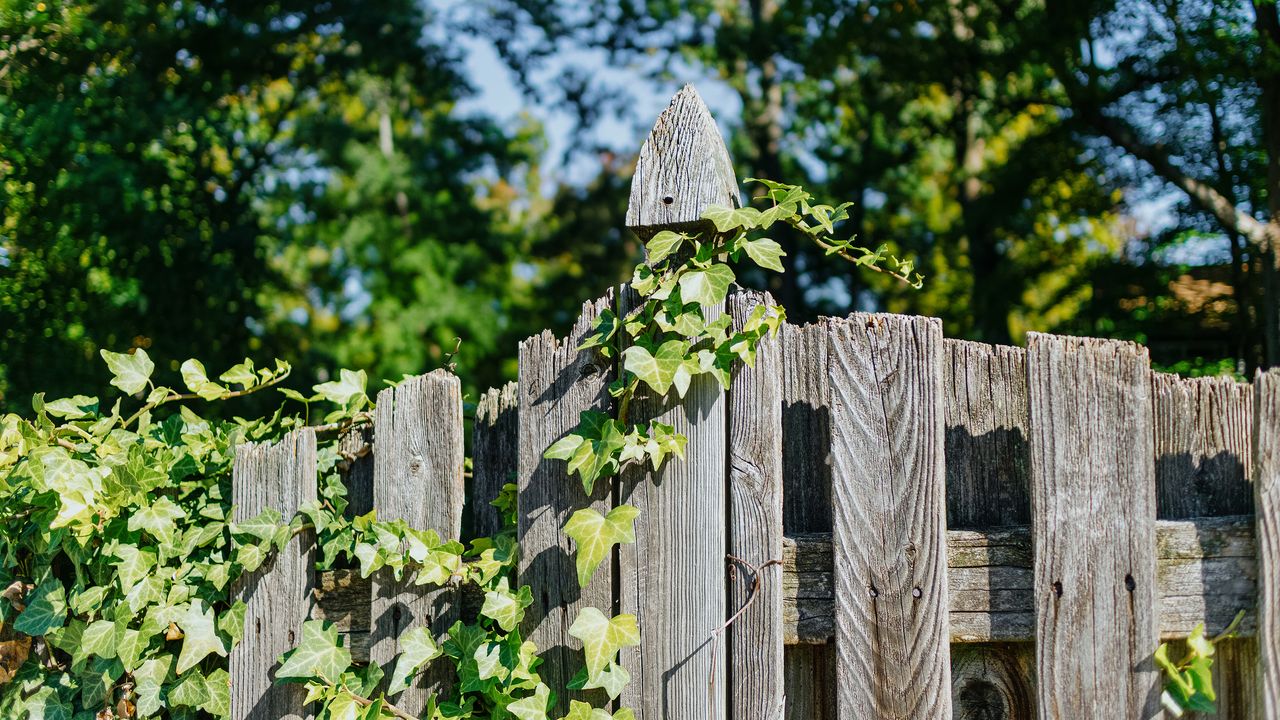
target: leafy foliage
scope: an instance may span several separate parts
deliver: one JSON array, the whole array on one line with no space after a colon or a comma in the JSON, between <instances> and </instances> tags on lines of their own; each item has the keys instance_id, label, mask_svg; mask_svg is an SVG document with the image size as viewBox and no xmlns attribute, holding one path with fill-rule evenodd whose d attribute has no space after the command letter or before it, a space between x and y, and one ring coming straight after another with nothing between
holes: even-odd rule
<instances>
[{"instance_id":1,"label":"leafy foliage","mask_svg":"<svg viewBox=\"0 0 1280 720\"><path fill-rule=\"evenodd\" d=\"M1216 693L1213 686L1212 667L1216 643L1225 638L1230 637L1243 618L1242 610L1221 634L1214 638L1206 638L1204 623L1198 624L1187 638L1185 655L1175 663L1170 657L1170 646L1167 642L1160 645L1152 657L1164 673L1166 680L1165 689L1161 696L1162 704L1173 717L1180 717L1187 711L1216 713Z\"/></svg>"}]
</instances>

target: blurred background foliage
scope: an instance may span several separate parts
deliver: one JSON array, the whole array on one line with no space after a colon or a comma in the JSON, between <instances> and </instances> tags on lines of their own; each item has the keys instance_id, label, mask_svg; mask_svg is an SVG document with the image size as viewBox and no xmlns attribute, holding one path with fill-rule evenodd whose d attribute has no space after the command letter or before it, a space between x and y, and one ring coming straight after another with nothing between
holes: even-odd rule
<instances>
[{"instance_id":1,"label":"blurred background foliage","mask_svg":"<svg viewBox=\"0 0 1280 720\"><path fill-rule=\"evenodd\" d=\"M345 366L390 379L455 362L471 393L513 377L516 343L544 327L564 332L585 300L626 277L641 248L623 226L631 167L653 113L636 109L692 80L712 98L740 174L802 183L831 200L857 202L844 231L917 258L928 280L920 293L796 248L770 289L797 321L864 308L940 316L950 336L1014 344L1029 330L1126 338L1148 343L1157 366L1190 374L1244 373L1280 362L1280 23L1275 1L1111 0L687 0L275 1L0 0L0 409L25 409L32 391L63 396L104 384L97 350L143 347L163 366L193 355L220 369L246 356L287 358L304 386L318 369ZM527 111L499 115L468 104L502 73ZM489 67L467 61L480 45L496 59ZM571 119L556 131L540 109Z\"/></svg>"}]
</instances>

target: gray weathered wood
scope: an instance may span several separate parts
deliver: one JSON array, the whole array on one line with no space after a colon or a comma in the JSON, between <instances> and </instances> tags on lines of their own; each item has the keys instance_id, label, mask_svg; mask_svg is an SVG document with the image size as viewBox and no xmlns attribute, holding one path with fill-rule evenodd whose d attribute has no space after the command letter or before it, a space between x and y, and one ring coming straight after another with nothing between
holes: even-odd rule
<instances>
[{"instance_id":1,"label":"gray weathered wood","mask_svg":"<svg viewBox=\"0 0 1280 720\"><path fill-rule=\"evenodd\" d=\"M310 611L314 561L314 534L306 531L293 538L285 548L259 570L240 579L233 589L233 596L246 603L243 640L230 652L231 716L234 720L272 720L310 717L302 705L305 694L300 685L275 685L274 671L280 655L295 646ZM232 475L233 520L245 521L272 507L286 519L291 518L302 504L317 497L316 470L316 436L310 429L294 431L274 445L246 444L237 448Z\"/></svg>"},{"instance_id":2,"label":"gray weathered wood","mask_svg":"<svg viewBox=\"0 0 1280 720\"><path fill-rule=\"evenodd\" d=\"M1039 717L1043 720L1078 718L1083 711L1092 717L1147 718L1160 714L1158 676L1150 656L1158 642L1155 530L1156 519L1151 378L1147 349L1128 343L1030 333L1028 337L1028 382L1030 402L1033 517Z\"/></svg>"},{"instance_id":3,"label":"gray weathered wood","mask_svg":"<svg viewBox=\"0 0 1280 720\"><path fill-rule=\"evenodd\" d=\"M831 437L828 395L827 346L826 326L822 324L798 326L788 324L781 327L783 422L783 521L786 534L830 532L832 525L831 490ZM836 718L835 699L835 648L809 648L790 644L784 651L784 669L788 720L832 720ZM816 618L801 614L794 624L802 628L825 623L829 632L833 621L833 606L829 600ZM830 679L825 682L815 682L813 678ZM802 630L798 634L803 637L808 634Z\"/></svg>"},{"instance_id":4,"label":"gray weathered wood","mask_svg":"<svg viewBox=\"0 0 1280 720\"><path fill-rule=\"evenodd\" d=\"M1211 636L1220 633L1240 610L1246 611L1237 638L1220 647L1252 662L1231 667L1256 667L1259 663L1256 641L1257 559L1252 516L1157 521L1157 584L1159 589L1161 640L1182 640L1202 621ZM948 531L948 586L952 644L997 644L1033 641L1035 628L1030 527ZM784 538L782 551L783 637L797 672L786 673L787 700L794 717L828 717L831 711L808 694L808 677L827 674L827 670L815 670L825 657L808 649L834 646L834 575L831 534L815 533ZM340 632L349 635L357 663L368 659L369 581L360 578L357 571L344 569L319 573L312 617L332 621ZM1223 674L1222 695L1238 695L1261 680L1251 673L1245 676ZM474 617L484 598L475 586L465 586L461 604L463 618ZM1233 712L1225 717L1250 717ZM1246 641L1254 647L1235 646ZM1226 667L1226 657L1218 659Z\"/></svg>"},{"instance_id":5,"label":"gray weathered wood","mask_svg":"<svg viewBox=\"0 0 1280 720\"><path fill-rule=\"evenodd\" d=\"M1026 355L1024 349L948 339L944 342L945 351L946 475L948 527L954 529L1028 524L1030 515L1027 427Z\"/></svg>"},{"instance_id":6,"label":"gray weathered wood","mask_svg":"<svg viewBox=\"0 0 1280 720\"><path fill-rule=\"evenodd\" d=\"M1253 490L1249 481L1253 415L1253 390L1249 385L1223 377L1185 378L1170 374L1154 373L1152 382L1155 418L1155 446L1158 517L1170 519L1251 514L1253 510Z\"/></svg>"},{"instance_id":7,"label":"gray weathered wood","mask_svg":"<svg viewBox=\"0 0 1280 720\"><path fill-rule=\"evenodd\" d=\"M608 411L611 402L606 388L614 376L613 362L594 351L576 349L591 330L601 312L613 309L614 293L583 305L582 313L567 337L558 340L549 330L523 341L519 346L518 533L521 549L519 581L534 588L534 602L527 612L522 630L525 637L537 644L544 660L538 671L550 686L557 689L562 713L570 699L585 696L559 692L583 665L580 642L567 634L580 609L589 605L607 612L613 603L613 584L610 564L603 564L587 587L580 589L575 568L573 543L562 531L573 512L590 506L603 514L611 509L610 482L597 482L593 495L588 498L578 477L568 475L565 461L543 459L543 451L578 425L580 413L586 410ZM598 701L603 695L598 689L589 696Z\"/></svg>"},{"instance_id":8,"label":"gray weathered wood","mask_svg":"<svg viewBox=\"0 0 1280 720\"><path fill-rule=\"evenodd\" d=\"M1202 621L1211 635L1220 633L1241 609L1246 613L1238 632L1245 641L1255 634L1257 581L1256 555L1252 519L1244 516L1157 522L1157 584L1159 593L1161 640L1183 639ZM1020 526L985 530L953 530L948 532L948 587L951 643L1026 642L1035 638L1035 615L1030 527ZM783 610L784 640L789 646L830 642L834 635L834 573L830 533L794 535L784 539Z\"/></svg>"},{"instance_id":9,"label":"gray weathered wood","mask_svg":"<svg viewBox=\"0 0 1280 720\"><path fill-rule=\"evenodd\" d=\"M831 396L836 607L837 703L842 718L951 718L944 471L943 344L940 320L917 317L857 314L848 320L830 322L828 357Z\"/></svg>"},{"instance_id":10,"label":"gray weathered wood","mask_svg":"<svg viewBox=\"0 0 1280 720\"><path fill-rule=\"evenodd\" d=\"M619 500L637 508L636 543L619 546L619 610L637 616L641 634L641 645L622 651L622 665L630 671L633 680L623 691L621 704L634 710L637 720L678 720L692 717L721 719L725 716L725 662L719 661L713 671L711 635L726 619L726 414L724 394L715 378L705 374L693 380L684 398L658 399L641 390L632 404L630 421L642 423L651 419L669 425L688 439L684 460L666 462L656 473L647 466L635 466L623 474ZM722 307L704 308L708 321L720 315ZM625 311L632 295L623 294Z\"/></svg>"},{"instance_id":11,"label":"gray weathered wood","mask_svg":"<svg viewBox=\"0 0 1280 720\"><path fill-rule=\"evenodd\" d=\"M1153 373L1152 383L1155 424L1155 467L1158 517L1171 519L1252 514L1254 503L1250 476L1253 417L1253 388L1225 377L1183 378L1173 374ZM1260 716L1261 694L1250 696L1247 691L1257 689L1258 653L1256 638L1224 640L1216 657L1213 679L1219 697L1217 718L1246 720ZM1211 627L1220 625L1235 613L1230 603L1221 602L1205 607L1195 590L1203 578L1215 576L1221 566L1228 574L1218 589L1257 587L1254 582L1242 582L1231 564L1206 562L1203 567L1172 567L1161 564L1158 571L1162 580L1175 574L1190 576L1189 584L1171 586L1169 590L1190 596L1181 602L1165 596L1161 601L1166 610L1194 616L1207 615Z\"/></svg>"},{"instance_id":12,"label":"gray weathered wood","mask_svg":"<svg viewBox=\"0 0 1280 720\"><path fill-rule=\"evenodd\" d=\"M756 568L774 559L782 559L782 407L780 354L776 337L760 342L754 366L737 368L727 397L729 474L728 553ZM728 716L737 720L780 720L784 712L782 598L782 566L763 569L754 601L728 630ZM729 564L729 613L734 613L752 598L753 575L737 563ZM734 290L726 305L738 329L758 306L772 304L772 298L763 293Z\"/></svg>"},{"instance_id":13,"label":"gray weathered wood","mask_svg":"<svg viewBox=\"0 0 1280 720\"><path fill-rule=\"evenodd\" d=\"M1034 684L1035 659L1033 646L1027 643L991 643L956 646L952 648L952 694L951 699L955 720L1034 720L1036 711Z\"/></svg>"},{"instance_id":14,"label":"gray weathered wood","mask_svg":"<svg viewBox=\"0 0 1280 720\"><path fill-rule=\"evenodd\" d=\"M464 436L460 382L457 377L441 369L407 380L378 394L375 414L374 503L379 519L403 519L411 528L436 531L442 539L460 539L464 491ZM457 615L457 591L447 588L425 591L408 575L398 583L388 570L374 574L372 585L370 660L391 674L393 658L400 653L399 637L413 627L429 627L436 638L443 638ZM393 700L400 709L415 715L422 712L430 693L446 687L446 661L432 664L419 680Z\"/></svg>"},{"instance_id":15,"label":"gray weathered wood","mask_svg":"<svg viewBox=\"0 0 1280 720\"><path fill-rule=\"evenodd\" d=\"M1274 369L1266 373L1259 373L1255 380L1255 435L1254 444L1255 464L1254 481L1257 518L1259 582L1259 633L1264 717L1268 720L1280 719L1280 370Z\"/></svg>"},{"instance_id":16,"label":"gray weathered wood","mask_svg":"<svg viewBox=\"0 0 1280 720\"><path fill-rule=\"evenodd\" d=\"M644 240L661 229L686 229L699 223L703 212L710 205L737 207L739 203L738 183L728 153L715 122L693 85L685 85L660 115L641 149L632 182L625 224Z\"/></svg>"},{"instance_id":17,"label":"gray weathered wood","mask_svg":"<svg viewBox=\"0 0 1280 720\"><path fill-rule=\"evenodd\" d=\"M340 463L347 492L348 504L343 515L349 519L366 514L373 509L373 427L370 423L348 430L339 441L339 450L342 456Z\"/></svg>"},{"instance_id":18,"label":"gray weathered wood","mask_svg":"<svg viewBox=\"0 0 1280 720\"><path fill-rule=\"evenodd\" d=\"M497 534L503 527L498 511L492 504L505 484L516 482L518 467L518 402L517 383L509 382L500 389L490 389L480 397L476 407L472 448L472 480L469 500L471 532L474 537L489 537Z\"/></svg>"}]
</instances>

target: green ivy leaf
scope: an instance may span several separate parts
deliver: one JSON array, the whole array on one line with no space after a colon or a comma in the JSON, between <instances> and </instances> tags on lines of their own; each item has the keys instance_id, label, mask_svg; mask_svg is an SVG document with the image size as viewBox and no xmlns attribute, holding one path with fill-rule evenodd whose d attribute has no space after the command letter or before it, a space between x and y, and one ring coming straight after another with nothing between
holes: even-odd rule
<instances>
[{"instance_id":1,"label":"green ivy leaf","mask_svg":"<svg viewBox=\"0 0 1280 720\"><path fill-rule=\"evenodd\" d=\"M428 627L414 627L399 637L401 651L391 675L388 695L396 695L409 687L410 680L430 661L441 655L442 651L435 641Z\"/></svg>"},{"instance_id":2,"label":"green ivy leaf","mask_svg":"<svg viewBox=\"0 0 1280 720\"><path fill-rule=\"evenodd\" d=\"M38 586L30 596L26 607L13 624L13 628L19 632L35 637L43 636L52 629L62 627L66 619L67 606L64 586L56 579L50 578Z\"/></svg>"},{"instance_id":3,"label":"green ivy leaf","mask_svg":"<svg viewBox=\"0 0 1280 720\"><path fill-rule=\"evenodd\" d=\"M576 511L565 525L564 532L576 543L577 551L575 561L580 587L586 587L599 565L606 558L617 543L635 543L634 522L640 511L631 505L619 505L603 515L593 509L587 508Z\"/></svg>"},{"instance_id":4,"label":"green ivy leaf","mask_svg":"<svg viewBox=\"0 0 1280 720\"><path fill-rule=\"evenodd\" d=\"M314 386L312 390L323 398L344 407L353 400L364 395L366 391L367 381L367 375L364 370L354 371L341 369L338 380L322 383Z\"/></svg>"},{"instance_id":5,"label":"green ivy leaf","mask_svg":"<svg viewBox=\"0 0 1280 720\"><path fill-rule=\"evenodd\" d=\"M569 630L569 634L583 642L589 682L594 684L603 679L601 675L615 659L621 648L635 646L640 643L640 636L634 615L624 614L609 619L598 609L589 606L581 609L577 617Z\"/></svg>"},{"instance_id":6,"label":"green ivy leaf","mask_svg":"<svg viewBox=\"0 0 1280 720\"><path fill-rule=\"evenodd\" d=\"M147 385L155 366L145 351L139 348L130 353L116 353L104 349L99 352L113 375L110 384L120 389L129 396L142 391Z\"/></svg>"},{"instance_id":7,"label":"green ivy leaf","mask_svg":"<svg viewBox=\"0 0 1280 720\"><path fill-rule=\"evenodd\" d=\"M743 246L748 256L760 267L778 272L785 272L780 258L786 255L781 246L774 240L767 238L761 238L754 240L745 240Z\"/></svg>"},{"instance_id":8,"label":"green ivy leaf","mask_svg":"<svg viewBox=\"0 0 1280 720\"><path fill-rule=\"evenodd\" d=\"M226 657L227 651L223 642L216 633L213 612L204 600L195 600L188 604L183 613L176 621L184 633L183 645L177 661L176 672L180 675L197 664L211 653Z\"/></svg>"},{"instance_id":9,"label":"green ivy leaf","mask_svg":"<svg viewBox=\"0 0 1280 720\"><path fill-rule=\"evenodd\" d=\"M297 678L301 679L318 678L335 685L341 676L351 664L351 655L348 649L340 645L337 629L330 622L319 620L310 620L303 623L302 639L298 647L286 653L281 659L281 665L276 674L276 678Z\"/></svg>"},{"instance_id":10,"label":"green ivy leaf","mask_svg":"<svg viewBox=\"0 0 1280 720\"><path fill-rule=\"evenodd\" d=\"M589 677L583 686L583 690L598 689L603 689L609 696L611 700L616 699L631 679L629 672L612 660L595 678Z\"/></svg>"},{"instance_id":11,"label":"green ivy leaf","mask_svg":"<svg viewBox=\"0 0 1280 720\"><path fill-rule=\"evenodd\" d=\"M548 711L550 703L550 688L542 683L538 683L532 695L512 703L506 708L509 713L519 720L548 720Z\"/></svg>"},{"instance_id":12,"label":"green ivy leaf","mask_svg":"<svg viewBox=\"0 0 1280 720\"><path fill-rule=\"evenodd\" d=\"M533 601L530 588L522 585L518 592L510 592L508 579L504 577L493 590L486 592L481 614L496 621L505 632L512 632L520 623L524 619L525 609L531 605Z\"/></svg>"},{"instance_id":13,"label":"green ivy leaf","mask_svg":"<svg viewBox=\"0 0 1280 720\"><path fill-rule=\"evenodd\" d=\"M188 359L182 363L180 370L184 383L191 392L206 400L217 400L226 394L226 388L209 380L202 362L195 359Z\"/></svg>"},{"instance_id":14,"label":"green ivy leaf","mask_svg":"<svg viewBox=\"0 0 1280 720\"><path fill-rule=\"evenodd\" d=\"M715 265L702 270L692 270L680 275L678 282L682 299L686 302L696 302L706 306L717 305L724 302L730 285L735 281L735 275L727 265Z\"/></svg>"},{"instance_id":15,"label":"green ivy leaf","mask_svg":"<svg viewBox=\"0 0 1280 720\"><path fill-rule=\"evenodd\" d=\"M664 342L654 353L642 346L634 345L629 347L623 352L624 369L634 374L660 396L665 396L673 383L688 351L688 343L682 340L675 339Z\"/></svg>"},{"instance_id":16,"label":"green ivy leaf","mask_svg":"<svg viewBox=\"0 0 1280 720\"><path fill-rule=\"evenodd\" d=\"M657 232L646 245L649 264L655 265L677 251L688 236L668 230Z\"/></svg>"},{"instance_id":17,"label":"green ivy leaf","mask_svg":"<svg viewBox=\"0 0 1280 720\"><path fill-rule=\"evenodd\" d=\"M740 208L729 208L721 206L713 205L705 209L701 217L712 222L717 231L724 233L740 229L753 229L759 221L760 211L752 207Z\"/></svg>"},{"instance_id":18,"label":"green ivy leaf","mask_svg":"<svg viewBox=\"0 0 1280 720\"><path fill-rule=\"evenodd\" d=\"M172 542L177 520L185 518L186 513L166 497L161 497L152 504L137 511L130 517L127 528L131 531L144 530L162 543L168 543Z\"/></svg>"},{"instance_id":19,"label":"green ivy leaf","mask_svg":"<svg viewBox=\"0 0 1280 720\"><path fill-rule=\"evenodd\" d=\"M241 385L245 389L249 389L256 386L259 381L259 376L255 373L254 364L251 359L247 358L243 362L236 365L220 375L219 379L227 383L232 383Z\"/></svg>"}]
</instances>

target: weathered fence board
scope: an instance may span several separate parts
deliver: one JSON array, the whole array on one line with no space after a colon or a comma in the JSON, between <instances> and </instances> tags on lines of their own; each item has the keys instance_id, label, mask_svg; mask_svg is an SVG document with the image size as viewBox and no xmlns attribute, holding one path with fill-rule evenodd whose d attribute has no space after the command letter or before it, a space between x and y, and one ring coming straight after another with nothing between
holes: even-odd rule
<instances>
[{"instance_id":1,"label":"weathered fence board","mask_svg":"<svg viewBox=\"0 0 1280 720\"><path fill-rule=\"evenodd\" d=\"M300 685L274 685L278 656L295 647L310 609L315 562L313 533L305 532L291 539L288 545L259 570L238 580L233 595L246 603L243 639L230 655L231 717L235 720L277 720L309 717L301 704L305 693ZM309 429L295 431L274 445L246 444L237 448L232 477L233 521L243 522L271 507L290 519L302 504L317 497L315 433Z\"/></svg>"},{"instance_id":2,"label":"weathered fence board","mask_svg":"<svg viewBox=\"0 0 1280 720\"><path fill-rule=\"evenodd\" d=\"M1186 378L1164 373L1154 373L1152 382L1154 403L1157 504L1158 517L1170 519L1251 514L1253 510L1253 491L1249 481L1253 417L1253 390L1249 385L1222 377Z\"/></svg>"},{"instance_id":3,"label":"weathered fence board","mask_svg":"<svg viewBox=\"0 0 1280 720\"><path fill-rule=\"evenodd\" d=\"M784 489L783 522L784 534L827 533L828 544L832 525L831 490L831 445L830 412L828 400L827 331L825 324L796 325L784 324L780 331L782 395L783 485ZM786 678L787 720L832 720L836 717L835 700L835 644L791 644L784 650L784 674ZM803 641L811 636L816 637L811 642L825 642L834 619L833 605L829 602L814 615L806 614L812 606L802 605L789 620L784 606L784 627L796 628L789 633ZM827 634L808 632L811 626L827 627ZM829 574L832 566L828 554L826 568Z\"/></svg>"},{"instance_id":4,"label":"weathered fence board","mask_svg":"<svg viewBox=\"0 0 1280 720\"><path fill-rule=\"evenodd\" d=\"M1155 501L1151 382L1147 350L1133 344L1084 338L1070 338L1032 333L1028 339L1028 382L1030 397L1032 484L1039 716L1043 720L1077 718L1083 712L1093 717L1146 718L1159 714L1158 676L1150 656L1158 641L1155 546Z\"/></svg>"},{"instance_id":5,"label":"weathered fence board","mask_svg":"<svg viewBox=\"0 0 1280 720\"><path fill-rule=\"evenodd\" d=\"M1272 370L1255 378L1255 432L1254 449L1256 466L1254 480L1257 515L1259 581L1259 632L1264 717L1268 720L1280 719L1280 370Z\"/></svg>"},{"instance_id":6,"label":"weathered fence board","mask_svg":"<svg viewBox=\"0 0 1280 720\"><path fill-rule=\"evenodd\" d=\"M403 519L411 528L437 531L442 539L459 539L464 498L464 458L461 392L458 377L441 370L407 380L378 394L375 415L375 437L373 498L379 517ZM370 661L381 665L389 677L393 660L400 652L399 637L413 627L429 627L436 638L442 638L457 616L457 591L449 588L429 590L414 585L414 579L408 575L399 582L385 569L372 577ZM445 663L434 663L416 684L394 698L397 707L415 715L424 711L430 692L446 686Z\"/></svg>"},{"instance_id":7,"label":"weathered fence board","mask_svg":"<svg viewBox=\"0 0 1280 720\"><path fill-rule=\"evenodd\" d=\"M518 581L536 589L522 629L523 635L537 644L544 660L538 671L553 688L562 689L582 665L580 643L567 633L581 608L591 606L605 611L613 605L613 579L610 566L603 564L590 584L581 590L575 568L572 543L562 530L574 511L590 507L603 514L612 508L609 482L599 482L589 498L578 477L569 477L565 462L542 458L546 448L578 426L580 413L587 410L608 411L611 402L606 388L614 376L613 362L593 352L576 350L602 312L613 309L614 295L610 294L587 304L568 336L560 340L548 331L525 340L519 347L518 531L521 547ZM560 693L562 710L574 694ZM595 690L590 697L598 701L604 693Z\"/></svg>"},{"instance_id":8,"label":"weathered fence board","mask_svg":"<svg viewBox=\"0 0 1280 720\"><path fill-rule=\"evenodd\" d=\"M943 376L941 323L936 319L859 314L848 320L830 322L829 364L831 389L837 666L837 701L841 717L947 719L952 717L948 619L946 611L947 574L945 521Z\"/></svg>"},{"instance_id":9,"label":"weathered fence board","mask_svg":"<svg viewBox=\"0 0 1280 720\"><path fill-rule=\"evenodd\" d=\"M953 646L952 651L952 694L950 699L956 720L1034 720L1036 711L1034 680L1035 655L1033 646L1027 643L990 643Z\"/></svg>"},{"instance_id":10,"label":"weathered fence board","mask_svg":"<svg viewBox=\"0 0 1280 720\"><path fill-rule=\"evenodd\" d=\"M778 343L776 337L759 343L754 366L738 368L727 396L729 481L728 530L728 553L755 568L782 557L783 531L781 389L778 379L781 371ZM728 630L728 717L738 720L780 720L784 712L782 599L781 564L761 570L759 581L739 562L729 564L729 614L751 603ZM739 329L757 307L773 303L767 294L736 290L729 296L728 309Z\"/></svg>"},{"instance_id":11,"label":"weathered fence board","mask_svg":"<svg viewBox=\"0 0 1280 720\"><path fill-rule=\"evenodd\" d=\"M492 537L502 530L502 521L496 508L491 504L498 496L504 484L516 482L518 472L518 384L510 381L501 388L488 390L477 403L473 428L472 457L472 480L468 503L472 537Z\"/></svg>"}]
</instances>

